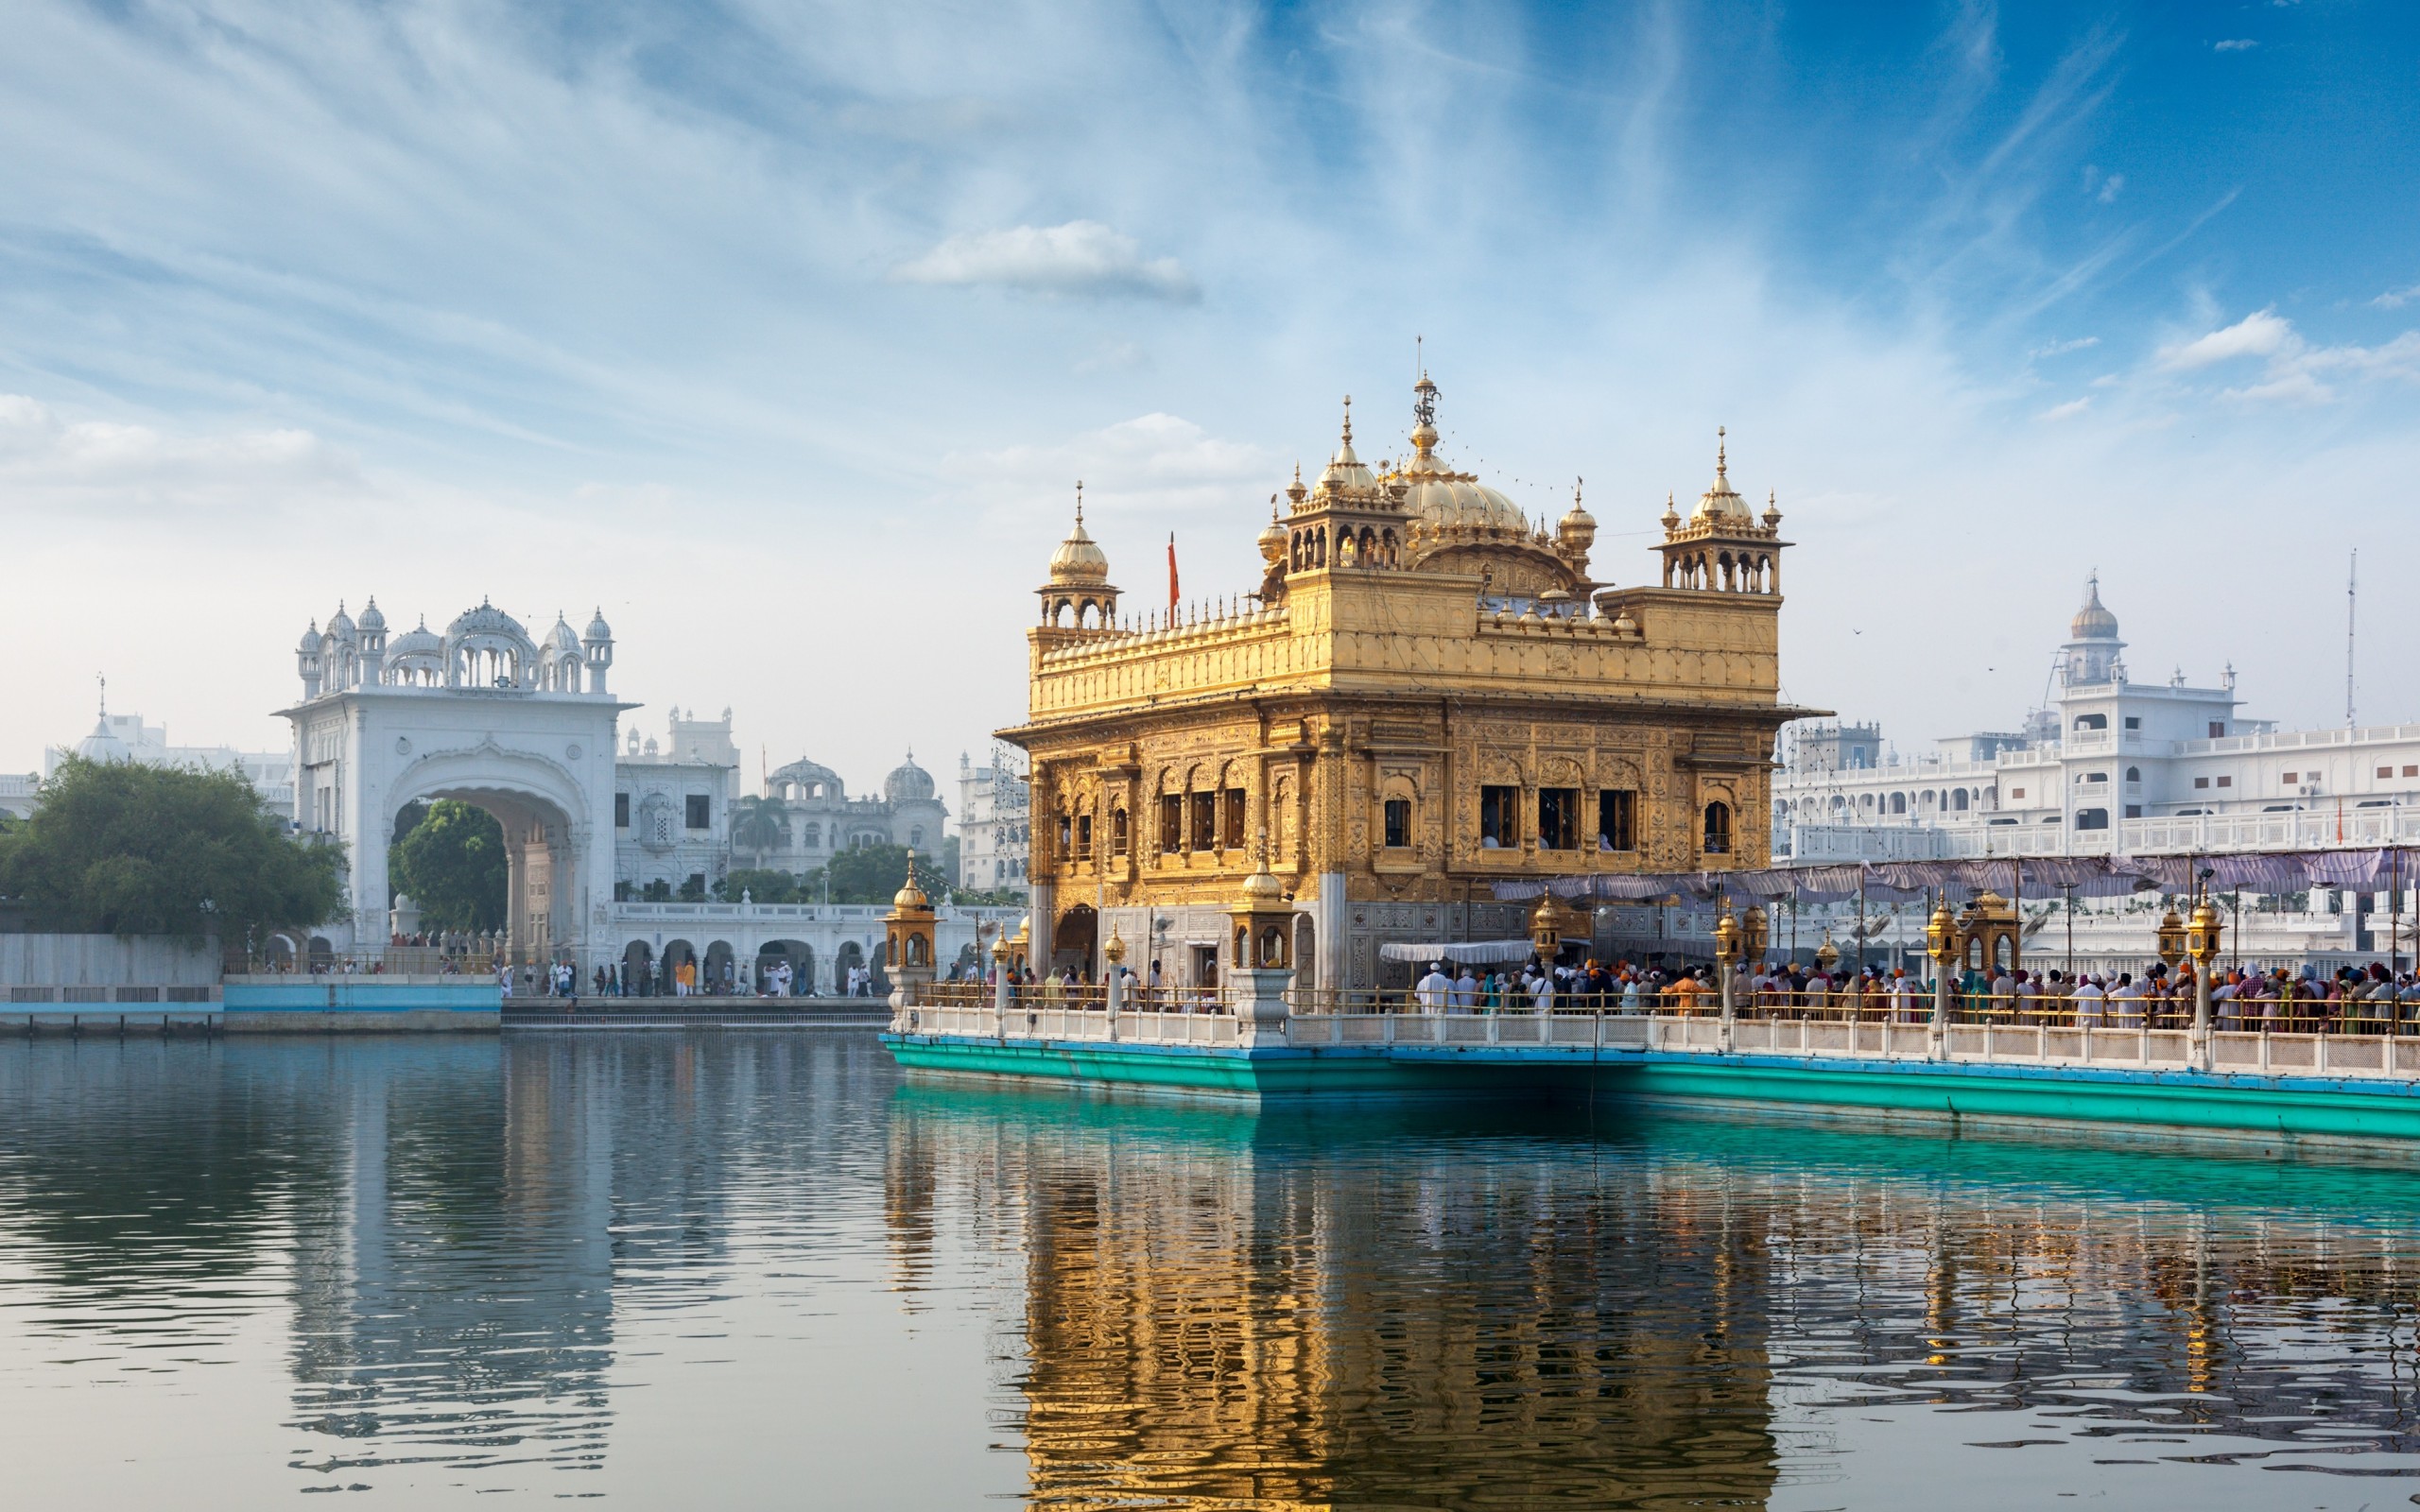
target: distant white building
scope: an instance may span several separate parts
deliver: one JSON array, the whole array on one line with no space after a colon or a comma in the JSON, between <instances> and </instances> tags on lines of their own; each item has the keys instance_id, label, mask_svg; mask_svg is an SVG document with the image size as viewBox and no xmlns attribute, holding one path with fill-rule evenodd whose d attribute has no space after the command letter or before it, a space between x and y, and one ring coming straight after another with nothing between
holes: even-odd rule
<instances>
[{"instance_id":1,"label":"distant white building","mask_svg":"<svg viewBox=\"0 0 2420 1512\"><path fill-rule=\"evenodd\" d=\"M170 745L164 727L147 724L139 714L109 714L104 701L95 730L75 745L46 747L41 780L31 775L0 778L0 807L23 816L28 815L39 799L39 781L46 781L71 755L99 762L132 762L149 765L242 773L274 812L289 813L293 799L293 751L246 751L225 746L190 747Z\"/></svg>"},{"instance_id":2,"label":"distant white building","mask_svg":"<svg viewBox=\"0 0 2420 1512\"><path fill-rule=\"evenodd\" d=\"M1773 787L1774 852L1799 864L1991 855L2094 854L2375 845L2420 838L2420 724L2293 731L2241 715L2232 667L2215 687L2188 685L2181 670L2164 683L2132 681L2116 615L2100 603L2096 574L2058 656L2054 699L2014 731L1981 732L1937 741L1933 751L1910 757L1886 752L1876 726L1798 726Z\"/></svg>"},{"instance_id":3,"label":"distant white building","mask_svg":"<svg viewBox=\"0 0 2420 1512\"><path fill-rule=\"evenodd\" d=\"M1022 752L995 742L987 765L978 767L962 752L959 775L959 885L972 889L1027 891L1029 847L1028 791Z\"/></svg>"}]
</instances>

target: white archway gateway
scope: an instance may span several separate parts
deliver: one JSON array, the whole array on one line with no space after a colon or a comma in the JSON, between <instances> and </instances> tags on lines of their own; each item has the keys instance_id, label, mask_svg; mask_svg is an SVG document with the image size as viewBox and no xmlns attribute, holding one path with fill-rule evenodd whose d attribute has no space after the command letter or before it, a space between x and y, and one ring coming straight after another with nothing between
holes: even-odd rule
<instances>
[{"instance_id":1,"label":"white archway gateway","mask_svg":"<svg viewBox=\"0 0 2420 1512\"><path fill-rule=\"evenodd\" d=\"M324 931L338 948L361 949L384 942L389 925L388 853L398 814L414 801L454 798L489 811L504 829L510 863L506 937L516 963L569 959L585 975L622 949L611 927L614 882L614 809L616 723L625 704L605 689L614 641L601 614L579 636L561 619L541 646L511 617L485 603L454 619L441 639L423 627L389 643L373 599L356 624L340 610L325 628L307 631L297 650L304 698L285 711L296 740L295 822L303 831L330 834L346 847L349 917Z\"/></svg>"}]
</instances>

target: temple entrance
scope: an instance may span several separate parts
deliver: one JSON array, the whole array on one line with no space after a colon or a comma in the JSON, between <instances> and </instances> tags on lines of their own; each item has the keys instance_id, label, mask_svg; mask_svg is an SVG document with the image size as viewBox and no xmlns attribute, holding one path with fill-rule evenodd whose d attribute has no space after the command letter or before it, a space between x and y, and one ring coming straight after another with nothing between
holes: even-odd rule
<instances>
[{"instance_id":1,"label":"temple entrance","mask_svg":"<svg viewBox=\"0 0 2420 1512\"><path fill-rule=\"evenodd\" d=\"M865 966L864 951L857 941L845 941L835 954L832 986L834 996L851 996L850 977L853 970Z\"/></svg>"},{"instance_id":2,"label":"temple entrance","mask_svg":"<svg viewBox=\"0 0 2420 1512\"><path fill-rule=\"evenodd\" d=\"M1079 903L1061 916L1054 929L1050 965L1053 970L1071 965L1089 975L1093 968L1098 934L1098 916L1091 905Z\"/></svg>"},{"instance_id":3,"label":"temple entrance","mask_svg":"<svg viewBox=\"0 0 2420 1512\"><path fill-rule=\"evenodd\" d=\"M633 941L625 950L622 960L624 992L631 996L651 995L655 989L652 979L653 952L646 941Z\"/></svg>"}]
</instances>

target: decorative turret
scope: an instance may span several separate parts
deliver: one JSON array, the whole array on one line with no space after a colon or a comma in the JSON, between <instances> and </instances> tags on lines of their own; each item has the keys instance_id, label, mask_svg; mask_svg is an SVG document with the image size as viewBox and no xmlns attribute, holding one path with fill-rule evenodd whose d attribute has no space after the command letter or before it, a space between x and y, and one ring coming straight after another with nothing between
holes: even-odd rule
<instances>
[{"instance_id":1,"label":"decorative turret","mask_svg":"<svg viewBox=\"0 0 2420 1512\"><path fill-rule=\"evenodd\" d=\"M892 908L885 917L885 966L893 985L890 1001L895 1011L914 1005L935 975L936 913L918 880L915 851L908 851L907 877L894 896Z\"/></svg>"},{"instance_id":2,"label":"decorative turret","mask_svg":"<svg viewBox=\"0 0 2420 1512\"><path fill-rule=\"evenodd\" d=\"M1051 556L1048 581L1036 591L1042 602L1041 623L1051 627L1104 628L1114 620L1119 590L1109 582L1107 556L1086 531L1083 519L1082 482L1078 480L1074 528Z\"/></svg>"},{"instance_id":3,"label":"decorative turret","mask_svg":"<svg viewBox=\"0 0 2420 1512\"><path fill-rule=\"evenodd\" d=\"M1669 495L1661 520L1666 538L1659 549L1665 559L1664 587L1777 595L1780 551L1789 543L1778 539L1779 513L1776 495L1772 495L1761 524L1727 478L1727 433L1719 426L1716 474L1685 522L1681 520Z\"/></svg>"},{"instance_id":4,"label":"decorative turret","mask_svg":"<svg viewBox=\"0 0 2420 1512\"><path fill-rule=\"evenodd\" d=\"M306 700L319 696L322 681L322 656L324 640L315 618L298 642L297 652L298 674L303 684L303 696Z\"/></svg>"},{"instance_id":5,"label":"decorative turret","mask_svg":"<svg viewBox=\"0 0 2420 1512\"><path fill-rule=\"evenodd\" d=\"M582 642L588 676L588 693L602 694L607 692L607 673L614 661L614 639L610 627L603 617L600 605L596 610L584 633Z\"/></svg>"},{"instance_id":6,"label":"decorative turret","mask_svg":"<svg viewBox=\"0 0 2420 1512\"><path fill-rule=\"evenodd\" d=\"M1574 563L1575 570L1584 573L1586 560L1596 536L1597 522L1582 504L1582 480L1576 479L1571 507L1562 518L1557 526L1557 542L1562 555Z\"/></svg>"},{"instance_id":7,"label":"decorative turret","mask_svg":"<svg viewBox=\"0 0 2420 1512\"><path fill-rule=\"evenodd\" d=\"M2097 569L2088 576L2086 600L2071 621L2070 639L2062 648L2061 672L2063 681L2069 685L2092 685L2122 680L2124 642L2120 639L2118 618L2100 601Z\"/></svg>"}]
</instances>

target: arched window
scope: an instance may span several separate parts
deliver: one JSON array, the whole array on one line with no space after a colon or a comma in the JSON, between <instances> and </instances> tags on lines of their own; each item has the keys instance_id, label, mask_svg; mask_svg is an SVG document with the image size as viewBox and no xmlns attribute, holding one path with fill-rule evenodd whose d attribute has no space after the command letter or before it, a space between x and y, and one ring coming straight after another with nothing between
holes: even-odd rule
<instances>
[{"instance_id":1,"label":"arched window","mask_svg":"<svg viewBox=\"0 0 2420 1512\"><path fill-rule=\"evenodd\" d=\"M1893 793L1890 799L1890 812L1895 816L1907 814L1908 809L1906 793Z\"/></svg>"},{"instance_id":2,"label":"arched window","mask_svg":"<svg viewBox=\"0 0 2420 1512\"><path fill-rule=\"evenodd\" d=\"M2079 830L2105 830L2109 828L2109 811L2105 808L2086 808L2076 811L2075 827Z\"/></svg>"},{"instance_id":3,"label":"arched window","mask_svg":"<svg viewBox=\"0 0 2420 1512\"><path fill-rule=\"evenodd\" d=\"M2130 766L2125 770L2124 781L2129 783L2139 783L2141 780L2141 775L2138 767Z\"/></svg>"},{"instance_id":4,"label":"arched window","mask_svg":"<svg viewBox=\"0 0 2420 1512\"><path fill-rule=\"evenodd\" d=\"M1969 807L1968 790L1961 788L1951 791L1951 809L1956 812L1965 812Z\"/></svg>"},{"instance_id":5,"label":"arched window","mask_svg":"<svg viewBox=\"0 0 2420 1512\"><path fill-rule=\"evenodd\" d=\"M1703 852L1711 854L1728 853L1731 849L1732 828L1732 814L1728 804L1718 800L1705 805L1703 819Z\"/></svg>"},{"instance_id":6,"label":"arched window","mask_svg":"<svg viewBox=\"0 0 2420 1512\"><path fill-rule=\"evenodd\" d=\"M1123 857L1129 853L1129 818L1127 809L1120 807L1111 810L1111 851L1113 855Z\"/></svg>"}]
</instances>

